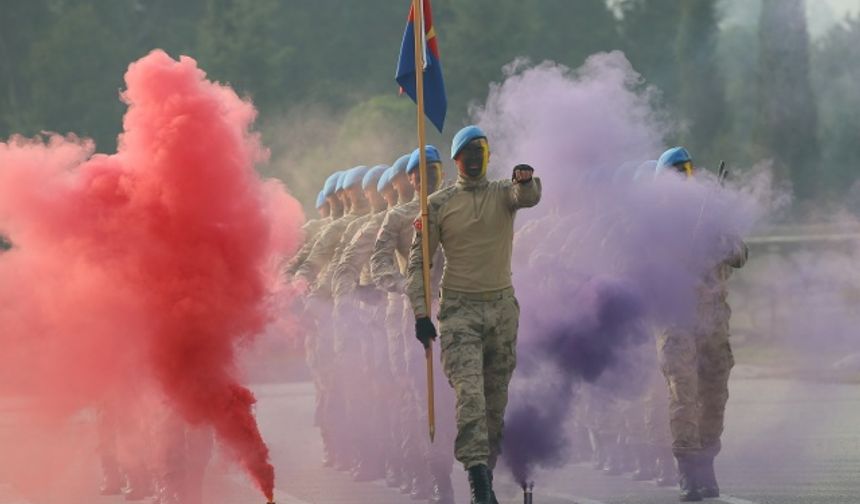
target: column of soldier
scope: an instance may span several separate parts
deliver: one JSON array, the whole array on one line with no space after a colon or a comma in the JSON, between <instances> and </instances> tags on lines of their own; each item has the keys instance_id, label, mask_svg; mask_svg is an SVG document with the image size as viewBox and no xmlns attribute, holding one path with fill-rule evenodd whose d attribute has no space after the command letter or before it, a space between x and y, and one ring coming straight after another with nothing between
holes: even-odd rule
<instances>
[{"instance_id":1,"label":"column of soldier","mask_svg":"<svg viewBox=\"0 0 860 504\"><path fill-rule=\"evenodd\" d=\"M440 385L439 438L433 445L427 439L423 349L413 341L413 328L424 344L437 335L426 316L417 311L415 278L416 224L419 212L418 151L398 158L392 165L360 166L329 176L315 203L321 217L305 224L306 243L287 267L295 288L303 293L307 357L317 392L315 421L322 435L326 466L351 473L356 481L381 480L420 501L454 503L450 477L455 453L469 474L472 502L496 504L491 475L499 450L501 421L508 383L501 383L505 396L491 419L488 393L485 431L472 431L464 417L473 413L465 391L457 389L457 427L454 423L454 398L449 385ZM580 406L574 415L574 459L592 461L594 468L613 476L630 472L635 481L655 480L659 486L681 486L681 501L696 501L720 495L712 465L719 450L729 371L733 363L725 318L698 340L689 333L666 331L658 336L658 352L648 351L652 374L642 398L622 400L596 386L581 386ZM436 212L457 191L473 191L467 177L484 180L488 150L484 133L470 126L456 136L451 155L458 162L459 186L436 198ZM498 186L510 212L538 203L541 185L531 189L533 168L518 164L511 180ZM746 247L739 241L736 255L725 260L705 282L714 283L713 296L700 300L700 308L727 314L725 278L746 261ZM634 176L678 173L691 177L694 171L688 151L678 146L638 168ZM428 194L441 187L441 159L435 147L427 146ZM507 302L513 290L506 288L482 297L467 291L461 302ZM454 346L447 348L446 375L460 373L453 359ZM441 298L456 301L459 291L443 285ZM434 271L451 257L433 255ZM536 221L519 232L521 236L543 226ZM485 375L484 380L494 379L484 370L465 370ZM431 236L431 255L436 246Z\"/></svg>"},{"instance_id":2,"label":"column of soldier","mask_svg":"<svg viewBox=\"0 0 860 504\"><path fill-rule=\"evenodd\" d=\"M406 296L406 266L419 208L418 152L401 156L391 165L359 166L329 175L315 202L320 216L304 225L305 243L286 269L296 287L305 294L303 312L307 333L304 347L317 392L315 423L320 429L325 452L325 466L351 473L356 481L383 480L419 501L454 502L450 476L453 468L453 395L446 382L437 384L437 405L442 419L436 444L429 443L426 420L425 361L423 349L412 338L414 318ZM441 159L436 149L428 146L429 194L437 190L441 181Z\"/></svg>"}]
</instances>

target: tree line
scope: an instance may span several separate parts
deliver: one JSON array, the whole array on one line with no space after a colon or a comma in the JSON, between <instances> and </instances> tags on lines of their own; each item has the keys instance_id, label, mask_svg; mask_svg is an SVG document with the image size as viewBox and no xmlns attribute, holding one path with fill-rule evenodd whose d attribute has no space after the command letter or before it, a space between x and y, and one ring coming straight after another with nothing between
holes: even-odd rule
<instances>
[{"instance_id":1,"label":"tree line","mask_svg":"<svg viewBox=\"0 0 860 504\"><path fill-rule=\"evenodd\" d=\"M778 175L793 184L800 199L827 198L848 194L860 157L860 93L855 92L860 72L860 20L843 19L816 41L809 39L804 0L760 0L760 8L750 23L726 24L717 0L433 0L434 15L449 97L449 124L460 125L467 119L469 105L486 97L489 83L503 79L503 66L517 58L550 59L575 69L594 51L623 50L646 84L660 88L659 103L681 125L667 143L682 143L712 166L721 158L745 167L761 159L773 159ZM173 55L191 54L214 80L231 83L240 93L251 96L261 113L264 135L278 135L278 129L264 126L299 109L317 107L343 119L346 134L367 122L412 124L411 105L397 96L393 75L409 1L380 0L5 0L0 17L0 138L15 133L31 135L47 130L93 137L103 152L114 149L124 107L117 98L127 64L158 46Z\"/></svg>"}]
</instances>

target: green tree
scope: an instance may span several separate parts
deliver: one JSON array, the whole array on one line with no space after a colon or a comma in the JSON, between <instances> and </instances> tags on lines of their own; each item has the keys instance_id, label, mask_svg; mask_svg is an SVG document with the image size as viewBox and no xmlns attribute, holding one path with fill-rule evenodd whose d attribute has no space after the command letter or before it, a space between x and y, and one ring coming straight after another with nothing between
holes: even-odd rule
<instances>
[{"instance_id":1,"label":"green tree","mask_svg":"<svg viewBox=\"0 0 860 504\"><path fill-rule=\"evenodd\" d=\"M758 35L756 26L734 25L724 29L720 35L718 45L719 70L724 77L727 108L730 112L726 118L728 126L727 140L721 144L726 154L720 154L733 166L750 166L759 159L752 158L752 152L747 147L755 129L757 120L758 98L755 82L758 69Z\"/></svg>"},{"instance_id":2,"label":"green tree","mask_svg":"<svg viewBox=\"0 0 860 504\"><path fill-rule=\"evenodd\" d=\"M764 0L759 25L760 59L758 86L759 120L756 133L756 144L761 154L774 160L777 172L792 181L795 187L795 194L801 199L809 199L817 192L820 174L817 165L819 158L819 147L817 137L817 112L810 82L809 61L809 42L803 0Z\"/></svg>"},{"instance_id":3,"label":"green tree","mask_svg":"<svg viewBox=\"0 0 860 504\"><path fill-rule=\"evenodd\" d=\"M679 0L623 0L618 4L621 12L620 31L623 50L634 67L646 81L661 90L664 104L670 107L676 106L679 86L679 76L676 65L675 52L680 18L679 11Z\"/></svg>"},{"instance_id":4,"label":"green tree","mask_svg":"<svg viewBox=\"0 0 860 504\"><path fill-rule=\"evenodd\" d=\"M823 164L826 168L825 182L831 191L843 189L852 183L857 175L860 164L860 116L857 112L860 108L860 94L857 90L857 84L860 80L860 17L854 17L836 25L815 47L813 60L815 90L819 101Z\"/></svg>"},{"instance_id":5,"label":"green tree","mask_svg":"<svg viewBox=\"0 0 860 504\"><path fill-rule=\"evenodd\" d=\"M526 0L533 20L529 28L530 40L527 48L528 56L537 61L549 59L574 68L580 66L588 56L594 53L620 48L617 22L605 0L581 0L574 2L566 0Z\"/></svg>"},{"instance_id":6,"label":"green tree","mask_svg":"<svg viewBox=\"0 0 860 504\"><path fill-rule=\"evenodd\" d=\"M111 7L120 7L116 2L86 2L78 4L63 4L52 13L50 28L44 36L34 41L28 53L26 68L30 98L28 103L29 118L22 132L31 135L43 130L65 133L70 132L95 139L101 150L112 150L121 124L121 117L125 108L119 100L119 91L123 86L123 77L132 53L131 49L112 23L116 11L111 11Z\"/></svg>"},{"instance_id":7,"label":"green tree","mask_svg":"<svg viewBox=\"0 0 860 504\"><path fill-rule=\"evenodd\" d=\"M434 13L449 101L449 117L446 123L450 129L457 130L467 116L467 107L470 102L484 99L487 95L490 83L500 81L504 75L502 71L503 66L519 56L527 56L525 50L530 40L531 12L526 2L506 2L503 8L497 0L439 0L433 3Z\"/></svg>"},{"instance_id":8,"label":"green tree","mask_svg":"<svg viewBox=\"0 0 860 504\"><path fill-rule=\"evenodd\" d=\"M39 39L46 30L46 21L50 16L46 3L29 0L8 0L3 3L2 12L0 16L0 137L5 137L14 132L23 132L29 128L29 88L30 80L27 74L27 58L34 41Z\"/></svg>"},{"instance_id":9,"label":"green tree","mask_svg":"<svg viewBox=\"0 0 860 504\"><path fill-rule=\"evenodd\" d=\"M718 33L715 12L716 0L699 0L692 2L680 2L680 19L676 50L680 88L678 99L679 114L688 123L682 132L680 142L691 149L698 158L715 155L719 141L723 135L726 107L722 76L717 67L716 56L716 41Z\"/></svg>"}]
</instances>

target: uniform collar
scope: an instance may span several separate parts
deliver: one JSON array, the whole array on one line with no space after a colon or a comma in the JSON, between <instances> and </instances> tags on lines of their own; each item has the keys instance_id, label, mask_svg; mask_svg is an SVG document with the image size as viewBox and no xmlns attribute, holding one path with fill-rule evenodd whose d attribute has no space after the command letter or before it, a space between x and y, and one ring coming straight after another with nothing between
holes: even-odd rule
<instances>
[{"instance_id":1,"label":"uniform collar","mask_svg":"<svg viewBox=\"0 0 860 504\"><path fill-rule=\"evenodd\" d=\"M350 212L351 215L358 216L363 216L368 214L372 211L369 205L358 208L353 208Z\"/></svg>"},{"instance_id":2,"label":"uniform collar","mask_svg":"<svg viewBox=\"0 0 860 504\"><path fill-rule=\"evenodd\" d=\"M488 180L485 175L478 178L471 178L460 175L456 183L457 187L463 190L468 191L473 191L485 188L489 184Z\"/></svg>"}]
</instances>

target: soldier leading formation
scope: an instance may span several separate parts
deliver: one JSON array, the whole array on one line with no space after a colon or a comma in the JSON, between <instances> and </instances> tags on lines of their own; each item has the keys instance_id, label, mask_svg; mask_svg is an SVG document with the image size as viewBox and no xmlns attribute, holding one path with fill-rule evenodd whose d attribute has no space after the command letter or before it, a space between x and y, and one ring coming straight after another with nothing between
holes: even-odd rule
<instances>
[{"instance_id":1,"label":"soldier leading formation","mask_svg":"<svg viewBox=\"0 0 860 504\"><path fill-rule=\"evenodd\" d=\"M496 504L492 477L500 451L509 384L515 367L519 309L511 279L515 214L540 202L541 184L530 165L516 165L509 180L488 180L489 140L480 127L468 126L455 135L450 153L459 173L455 183L442 188L442 158L436 147L426 146L427 180L420 180L418 150L398 158L391 165L359 166L330 175L315 201L319 216L305 224L305 244L285 268L303 303L295 308L307 329L305 350L316 390L315 422L322 435L325 466L352 474L356 481L380 480L419 501L454 503L451 475L455 457L467 471L472 504ZM726 280L733 269L743 267L748 249L738 238L727 237L732 252L703 279L698 290L697 322L692 329L674 327L654 328L656 346L639 357L651 371L640 398L617 398L595 386L583 385L581 406L572 417L577 459L591 458L595 468L615 476L630 471L634 480L655 480L661 486L681 485L680 501L694 501L720 496L713 463L720 448L728 378L733 362L729 340ZM448 383L437 386L439 439L431 445L425 429L426 408L424 348L439 336L442 368ZM678 146L635 168L633 177L696 176L692 158L684 148ZM428 229L433 299L438 299L438 331L425 307L418 195L423 182L428 189ZM526 225L518 234L540 232L540 225ZM421 347L409 337L412 327Z\"/></svg>"}]
</instances>

